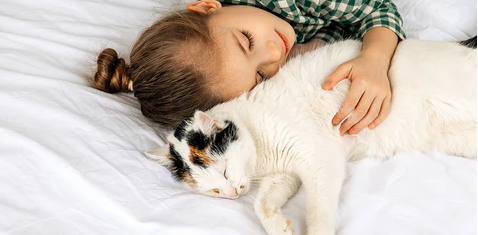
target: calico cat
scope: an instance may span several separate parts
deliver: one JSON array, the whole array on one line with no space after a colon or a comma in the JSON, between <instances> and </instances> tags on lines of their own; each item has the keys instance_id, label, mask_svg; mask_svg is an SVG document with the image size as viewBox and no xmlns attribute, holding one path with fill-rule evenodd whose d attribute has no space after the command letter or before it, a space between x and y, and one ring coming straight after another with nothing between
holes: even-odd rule
<instances>
[{"instance_id":1,"label":"calico cat","mask_svg":"<svg viewBox=\"0 0 478 235\"><path fill-rule=\"evenodd\" d=\"M373 130L366 129L355 135L340 136L338 127L332 125L331 120L346 97L350 84L350 80L344 80L331 91L322 90L321 85L327 76L339 65L357 56L362 48L359 41L347 40L322 47L290 60L273 78L258 85L251 91L231 101L220 104L205 112L197 111L194 116L183 121L168 138L168 145L148 153L149 157L168 168L177 180L185 183L195 192L215 197L236 198L247 193L253 182L259 182L258 194L254 204L255 211L268 234L295 234L290 221L282 215L280 208L294 195L302 182L306 193L306 211L307 235L334 235L333 220L344 176L346 161L355 160L367 157L386 159L399 152L424 151L438 151L450 155L472 158L477 156L476 117L477 57L476 50L455 43L412 40L405 40L398 45L389 73L392 90L392 104L388 117Z\"/></svg>"}]
</instances>

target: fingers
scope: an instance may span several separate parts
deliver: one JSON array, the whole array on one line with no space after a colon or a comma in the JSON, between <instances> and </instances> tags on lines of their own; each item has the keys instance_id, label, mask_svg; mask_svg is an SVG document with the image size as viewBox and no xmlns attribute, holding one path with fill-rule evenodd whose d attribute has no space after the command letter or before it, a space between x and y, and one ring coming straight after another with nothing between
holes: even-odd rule
<instances>
[{"instance_id":1,"label":"fingers","mask_svg":"<svg viewBox=\"0 0 478 235\"><path fill-rule=\"evenodd\" d=\"M349 75L351 71L352 66L348 63L347 63L340 65L338 68L327 77L326 81L322 87L325 90L329 90L331 89L342 80L347 78Z\"/></svg>"},{"instance_id":2,"label":"fingers","mask_svg":"<svg viewBox=\"0 0 478 235\"><path fill-rule=\"evenodd\" d=\"M357 123L351 127L347 132L351 135L355 134L359 132L368 125L372 123L379 115L383 103L383 99L376 97L373 101L366 115Z\"/></svg>"},{"instance_id":3,"label":"fingers","mask_svg":"<svg viewBox=\"0 0 478 235\"><path fill-rule=\"evenodd\" d=\"M379 110L371 110L372 103L375 99L375 95L370 92L365 92L360 99L360 100L354 111L354 113L347 118L341 125L339 129L341 135L344 135L348 130L350 135L350 128L360 122L365 116L369 114L370 111L375 112L375 116L371 117L368 117L369 121L369 122L364 125L367 125L374 120L377 116L379 112ZM380 108L381 102L377 105L379 109ZM369 115L373 115L372 113Z\"/></svg>"},{"instance_id":4,"label":"fingers","mask_svg":"<svg viewBox=\"0 0 478 235\"><path fill-rule=\"evenodd\" d=\"M391 99L391 95L382 95L375 97L371 103L368 102L371 96L364 94L359 103L356 109L352 115L343 123L339 129L341 135L343 135L347 132L351 135L356 134L362 130L363 130L367 125L369 129L374 129L378 125L386 118L388 114L390 109ZM366 110L369 106L370 108Z\"/></svg>"},{"instance_id":5,"label":"fingers","mask_svg":"<svg viewBox=\"0 0 478 235\"><path fill-rule=\"evenodd\" d=\"M390 110L391 104L391 97L389 94L384 100L381 106L381 109L379 114L377 118L368 126L370 128L368 129L373 129L381 123L388 115Z\"/></svg>"},{"instance_id":6,"label":"fingers","mask_svg":"<svg viewBox=\"0 0 478 235\"><path fill-rule=\"evenodd\" d=\"M342 79L349 79L352 81L350 89L344 102L341 106L339 111L335 115L332 120L333 125L341 124L339 129L341 136L346 133L355 134L359 132L367 126L372 129L381 123L387 116L390 110L391 94L390 85L386 73L388 68L379 67L371 65L362 58L357 58L341 65L332 73L328 76L322 87L325 90L330 90L339 83Z\"/></svg>"},{"instance_id":7,"label":"fingers","mask_svg":"<svg viewBox=\"0 0 478 235\"><path fill-rule=\"evenodd\" d=\"M365 91L365 88L362 86L357 82L352 82L351 87L348 94L347 95L346 99L335 116L333 117L332 122L333 125L337 125L354 110L361 98Z\"/></svg>"}]
</instances>

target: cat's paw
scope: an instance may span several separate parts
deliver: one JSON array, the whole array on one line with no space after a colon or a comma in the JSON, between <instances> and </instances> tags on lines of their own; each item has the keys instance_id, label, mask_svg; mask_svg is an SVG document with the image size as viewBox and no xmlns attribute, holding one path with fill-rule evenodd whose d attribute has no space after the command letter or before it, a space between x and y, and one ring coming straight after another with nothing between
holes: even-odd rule
<instances>
[{"instance_id":1,"label":"cat's paw","mask_svg":"<svg viewBox=\"0 0 478 235\"><path fill-rule=\"evenodd\" d=\"M281 214L277 213L273 215L273 216L262 221L264 228L269 235L295 235L295 232L292 225L291 221L289 220Z\"/></svg>"},{"instance_id":2,"label":"cat's paw","mask_svg":"<svg viewBox=\"0 0 478 235\"><path fill-rule=\"evenodd\" d=\"M263 203L260 208L256 208L256 212L261 221L264 228L269 235L291 235L295 234L291 221L286 218L286 217L282 215L280 208L279 208L273 204Z\"/></svg>"},{"instance_id":3,"label":"cat's paw","mask_svg":"<svg viewBox=\"0 0 478 235\"><path fill-rule=\"evenodd\" d=\"M284 230L284 234L296 235L295 234L295 230L294 232L292 224L290 220L287 220L286 224L287 224L286 228Z\"/></svg>"}]
</instances>

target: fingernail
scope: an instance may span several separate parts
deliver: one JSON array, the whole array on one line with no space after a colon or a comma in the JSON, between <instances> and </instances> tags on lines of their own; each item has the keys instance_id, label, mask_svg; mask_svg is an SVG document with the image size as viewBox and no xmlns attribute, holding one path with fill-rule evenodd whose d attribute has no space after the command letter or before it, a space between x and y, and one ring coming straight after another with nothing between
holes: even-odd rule
<instances>
[{"instance_id":1,"label":"fingernail","mask_svg":"<svg viewBox=\"0 0 478 235\"><path fill-rule=\"evenodd\" d=\"M339 121L338 120L337 118L333 118L332 123L334 124L332 125L337 125Z\"/></svg>"},{"instance_id":2,"label":"fingernail","mask_svg":"<svg viewBox=\"0 0 478 235\"><path fill-rule=\"evenodd\" d=\"M373 123L369 125L369 129L374 129L375 127L375 125Z\"/></svg>"},{"instance_id":3,"label":"fingernail","mask_svg":"<svg viewBox=\"0 0 478 235\"><path fill-rule=\"evenodd\" d=\"M330 84L330 82L325 82L327 83L324 83L322 87L324 88L322 89L328 89L328 87Z\"/></svg>"},{"instance_id":4,"label":"fingernail","mask_svg":"<svg viewBox=\"0 0 478 235\"><path fill-rule=\"evenodd\" d=\"M352 135L356 134L356 131L354 129L350 129L352 130L349 130L349 134Z\"/></svg>"}]
</instances>

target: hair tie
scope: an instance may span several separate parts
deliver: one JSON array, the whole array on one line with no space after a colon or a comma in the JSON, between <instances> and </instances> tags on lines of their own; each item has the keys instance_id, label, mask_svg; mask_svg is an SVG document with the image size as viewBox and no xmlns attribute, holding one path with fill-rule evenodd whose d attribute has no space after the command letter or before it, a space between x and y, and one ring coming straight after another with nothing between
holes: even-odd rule
<instances>
[{"instance_id":1,"label":"hair tie","mask_svg":"<svg viewBox=\"0 0 478 235\"><path fill-rule=\"evenodd\" d=\"M131 79L128 84L128 88L130 91L134 91L133 86L133 82Z\"/></svg>"}]
</instances>

